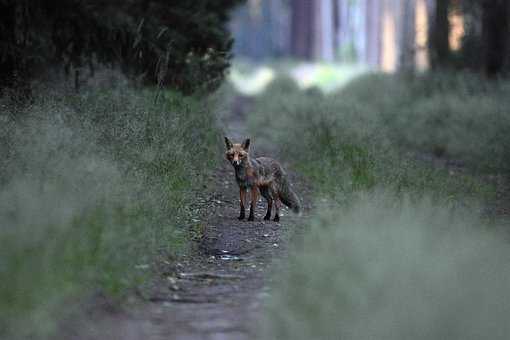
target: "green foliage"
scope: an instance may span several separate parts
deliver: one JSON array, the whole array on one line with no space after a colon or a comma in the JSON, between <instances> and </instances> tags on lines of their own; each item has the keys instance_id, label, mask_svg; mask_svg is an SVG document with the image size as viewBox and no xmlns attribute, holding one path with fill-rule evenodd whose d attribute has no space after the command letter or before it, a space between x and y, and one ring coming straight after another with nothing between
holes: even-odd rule
<instances>
[{"instance_id":1,"label":"green foliage","mask_svg":"<svg viewBox=\"0 0 510 340\"><path fill-rule=\"evenodd\" d=\"M226 27L230 10L243 0L214 1L210 0L190 1L133 0L119 2L114 0L104 1L89 0L83 1L23 1L1 0L0 5L1 20L0 29L0 87L16 86L18 82L26 81L38 76L49 66L65 67L66 72L75 69L75 76L79 79L81 69L88 66L92 73L96 64L111 66L119 65L124 72L150 84L170 87L188 94L198 90L206 91L214 89L219 85L229 64L232 41Z\"/></svg>"},{"instance_id":2,"label":"green foliage","mask_svg":"<svg viewBox=\"0 0 510 340\"><path fill-rule=\"evenodd\" d=\"M2 122L0 156L0 332L0 337L38 338L52 333L55 322L75 310L61 307L71 297L100 290L111 296L120 297L145 278L156 254L174 254L184 250L187 225L192 213L187 207L195 191L200 189L207 171L214 166L218 133L213 115L204 101L167 92L157 93L151 90L139 91L123 86L115 88L96 87L79 95L63 94L59 91L41 93L29 107L7 107L0 116Z\"/></svg>"}]
</instances>

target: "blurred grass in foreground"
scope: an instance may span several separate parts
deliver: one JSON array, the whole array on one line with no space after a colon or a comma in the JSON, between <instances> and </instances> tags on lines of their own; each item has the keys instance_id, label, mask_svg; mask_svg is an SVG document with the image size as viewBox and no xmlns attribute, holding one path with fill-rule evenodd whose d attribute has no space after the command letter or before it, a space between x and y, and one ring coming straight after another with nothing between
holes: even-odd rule
<instances>
[{"instance_id":1,"label":"blurred grass in foreground","mask_svg":"<svg viewBox=\"0 0 510 340\"><path fill-rule=\"evenodd\" d=\"M507 339L510 333L505 317L510 310L510 300L506 288L510 282L508 241L493 221L479 215L484 207L495 199L495 187L487 181L486 175L505 176L510 168L508 149L510 142L510 116L505 114L510 92L509 82L490 82L468 74L427 74L414 77L373 74L360 77L334 93L327 95L312 89L303 92L289 77L276 78L256 99L248 117L255 145L276 145L282 157L309 179L315 193L317 208L304 223L304 234L297 236L288 259L279 266L268 307L263 338L270 339ZM422 158L454 162L455 166L437 167Z\"/></svg>"},{"instance_id":2,"label":"blurred grass in foreground","mask_svg":"<svg viewBox=\"0 0 510 340\"><path fill-rule=\"evenodd\" d=\"M156 102L156 91L132 89L125 85L90 88L78 96L50 90L41 92L29 106L20 108L11 105L5 99L0 117L2 124L0 139L0 338L43 338L54 333L55 323L74 311L74 297L99 290L110 296L119 297L143 280L156 254L174 254L183 250L186 243L186 225L191 213L186 207L194 192L203 182L204 174L215 163L218 132L213 115L205 102L167 92L160 93Z\"/></svg>"},{"instance_id":3,"label":"blurred grass in foreground","mask_svg":"<svg viewBox=\"0 0 510 340\"><path fill-rule=\"evenodd\" d=\"M297 239L288 260L279 265L271 296L267 300L267 311L262 339L381 339L385 340L414 339L456 339L460 340L493 339L508 339L510 328L507 319L510 308L510 276L508 239L501 239L501 234L485 229L478 217L465 209L458 210L435 203L429 198L414 200L407 198L397 199L393 193L378 192L360 196L341 209L319 209L317 216L308 221L306 233Z\"/></svg>"}]
</instances>

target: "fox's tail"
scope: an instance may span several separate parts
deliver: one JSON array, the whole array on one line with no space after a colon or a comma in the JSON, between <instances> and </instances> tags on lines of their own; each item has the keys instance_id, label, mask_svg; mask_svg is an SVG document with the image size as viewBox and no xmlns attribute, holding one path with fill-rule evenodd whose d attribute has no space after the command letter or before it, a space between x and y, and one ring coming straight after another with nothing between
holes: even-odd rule
<instances>
[{"instance_id":1,"label":"fox's tail","mask_svg":"<svg viewBox=\"0 0 510 340\"><path fill-rule=\"evenodd\" d=\"M301 212L301 204L299 198L296 194L292 189L288 180L286 177L283 177L281 185L279 195L281 201L295 213L298 214Z\"/></svg>"}]
</instances>

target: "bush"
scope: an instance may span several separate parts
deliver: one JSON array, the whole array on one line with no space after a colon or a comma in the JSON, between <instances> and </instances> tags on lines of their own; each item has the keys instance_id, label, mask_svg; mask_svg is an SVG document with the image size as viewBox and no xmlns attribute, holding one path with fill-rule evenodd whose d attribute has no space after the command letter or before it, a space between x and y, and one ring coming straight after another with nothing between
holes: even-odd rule
<instances>
[{"instance_id":1,"label":"bush","mask_svg":"<svg viewBox=\"0 0 510 340\"><path fill-rule=\"evenodd\" d=\"M38 337L53 333L56 316L62 318L62 303L71 297L99 289L108 295L120 297L131 287L140 283L148 273L142 269L158 254L173 254L184 250L186 237L184 228L192 212L186 208L195 189L199 188L206 171L214 165L218 133L213 116L204 100L187 98L168 92L161 93L156 101L156 91L148 90L138 91L123 86L116 88L100 88L77 95L43 92L28 108L7 107L0 116L3 128L1 132L0 189L0 327L3 336Z\"/></svg>"}]
</instances>

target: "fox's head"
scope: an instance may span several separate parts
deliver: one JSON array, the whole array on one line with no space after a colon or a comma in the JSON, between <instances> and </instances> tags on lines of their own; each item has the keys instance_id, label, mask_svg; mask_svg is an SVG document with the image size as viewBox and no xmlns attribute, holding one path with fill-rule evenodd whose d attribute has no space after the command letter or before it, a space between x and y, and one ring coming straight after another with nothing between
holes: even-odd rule
<instances>
[{"instance_id":1,"label":"fox's head","mask_svg":"<svg viewBox=\"0 0 510 340\"><path fill-rule=\"evenodd\" d=\"M245 139L242 144L236 144L231 142L229 138L225 137L225 142L227 150L226 153L226 157L231 163L235 167L240 167L244 165L248 162L248 156L250 141L250 139Z\"/></svg>"}]
</instances>

